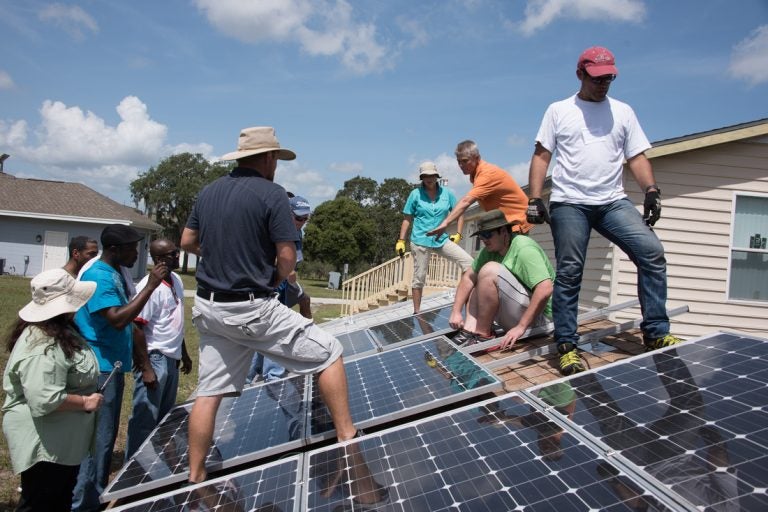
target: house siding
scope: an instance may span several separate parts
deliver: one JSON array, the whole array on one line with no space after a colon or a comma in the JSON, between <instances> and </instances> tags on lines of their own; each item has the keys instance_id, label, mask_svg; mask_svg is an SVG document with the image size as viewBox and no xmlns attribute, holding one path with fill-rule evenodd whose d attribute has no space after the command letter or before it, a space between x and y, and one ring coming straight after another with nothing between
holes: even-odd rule
<instances>
[{"instance_id":1,"label":"house siding","mask_svg":"<svg viewBox=\"0 0 768 512\"><path fill-rule=\"evenodd\" d=\"M732 142L652 159L656 180L662 190L662 218L654 229L664 244L668 269L668 308L688 305L689 313L672 318L672 333L685 338L700 336L716 330L736 330L764 336L768 335L768 302L728 301L727 294L728 272L733 203L735 192L768 194L768 145L763 138ZM612 303L636 298L636 269L622 251L617 251L618 261L613 280L616 284ZM632 200L637 204L642 204L642 197L629 174L625 173L625 184ZM639 317L639 308L613 315L617 321Z\"/></svg>"},{"instance_id":2,"label":"house siding","mask_svg":"<svg viewBox=\"0 0 768 512\"><path fill-rule=\"evenodd\" d=\"M91 223L73 222L2 216L0 220L0 258L6 259L4 272L31 277L41 272L43 268L45 231L57 231L67 233L67 245L72 237L81 235L90 237L98 241L105 225ZM135 280L141 278L145 273L147 262L148 243L150 239L151 232L139 229L146 238L139 243L139 258L132 271ZM35 240L37 235L41 236L43 241L39 243ZM29 264L24 263L24 256L29 256ZM60 263L61 267L67 262L66 258Z\"/></svg>"}]
</instances>

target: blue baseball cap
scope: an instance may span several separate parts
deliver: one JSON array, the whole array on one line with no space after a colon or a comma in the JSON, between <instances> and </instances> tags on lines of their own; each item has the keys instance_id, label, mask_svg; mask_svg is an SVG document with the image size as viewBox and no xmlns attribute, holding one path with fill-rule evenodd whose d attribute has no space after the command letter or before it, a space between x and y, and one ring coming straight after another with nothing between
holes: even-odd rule
<instances>
[{"instance_id":1,"label":"blue baseball cap","mask_svg":"<svg viewBox=\"0 0 768 512\"><path fill-rule=\"evenodd\" d=\"M300 196L295 196L290 199L290 205L294 215L300 217L307 216L311 214L311 208L309 202L304 198Z\"/></svg>"}]
</instances>

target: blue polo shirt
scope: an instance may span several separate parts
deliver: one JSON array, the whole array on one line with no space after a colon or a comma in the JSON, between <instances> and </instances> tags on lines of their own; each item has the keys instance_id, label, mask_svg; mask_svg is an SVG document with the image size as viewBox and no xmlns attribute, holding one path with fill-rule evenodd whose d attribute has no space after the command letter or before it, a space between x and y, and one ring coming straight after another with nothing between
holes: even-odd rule
<instances>
[{"instance_id":1,"label":"blue polo shirt","mask_svg":"<svg viewBox=\"0 0 768 512\"><path fill-rule=\"evenodd\" d=\"M410 239L412 243L427 247L442 247L448 239L448 235L444 234L437 239L432 236L427 236L426 233L437 227L448 215L458 202L451 190L438 185L438 194L435 201L431 200L423 186L414 189L409 195L402 212L413 217L413 222Z\"/></svg>"},{"instance_id":2,"label":"blue polo shirt","mask_svg":"<svg viewBox=\"0 0 768 512\"><path fill-rule=\"evenodd\" d=\"M78 310L75 316L75 322L82 335L88 342L95 352L101 372L108 372L112 370L115 361L121 361L124 373L131 373L132 363L132 323L120 330L115 329L98 311L112 307L121 307L129 302L124 281L120 272L101 260L98 260L81 275L80 281L92 281L97 283L96 291L86 304Z\"/></svg>"}]
</instances>

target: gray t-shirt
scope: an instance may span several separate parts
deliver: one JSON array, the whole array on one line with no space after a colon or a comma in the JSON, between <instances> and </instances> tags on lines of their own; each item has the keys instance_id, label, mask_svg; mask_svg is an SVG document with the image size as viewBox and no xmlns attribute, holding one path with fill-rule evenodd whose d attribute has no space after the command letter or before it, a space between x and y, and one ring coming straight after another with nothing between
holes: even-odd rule
<instances>
[{"instance_id":1,"label":"gray t-shirt","mask_svg":"<svg viewBox=\"0 0 768 512\"><path fill-rule=\"evenodd\" d=\"M262 296L272 292L274 279L277 242L296 242L298 238L286 192L282 187L264 178L255 171L237 167L228 175L218 179L204 188L200 193L185 227L197 231L201 246L202 258L197 268L196 276L199 287L216 292L253 292Z\"/></svg>"}]
</instances>

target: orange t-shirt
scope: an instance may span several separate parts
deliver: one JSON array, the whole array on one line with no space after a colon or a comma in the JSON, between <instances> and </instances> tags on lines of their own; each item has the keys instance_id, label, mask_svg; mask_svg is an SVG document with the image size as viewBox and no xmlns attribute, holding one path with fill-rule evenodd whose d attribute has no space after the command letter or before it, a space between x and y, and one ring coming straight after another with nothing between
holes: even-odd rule
<instances>
[{"instance_id":1,"label":"orange t-shirt","mask_svg":"<svg viewBox=\"0 0 768 512\"><path fill-rule=\"evenodd\" d=\"M483 210L488 211L499 209L503 212L508 221L519 221L523 232L527 233L533 226L526 221L526 214L528 198L513 178L503 169L480 159L475 174L472 179L473 187L467 194L477 200Z\"/></svg>"}]
</instances>

